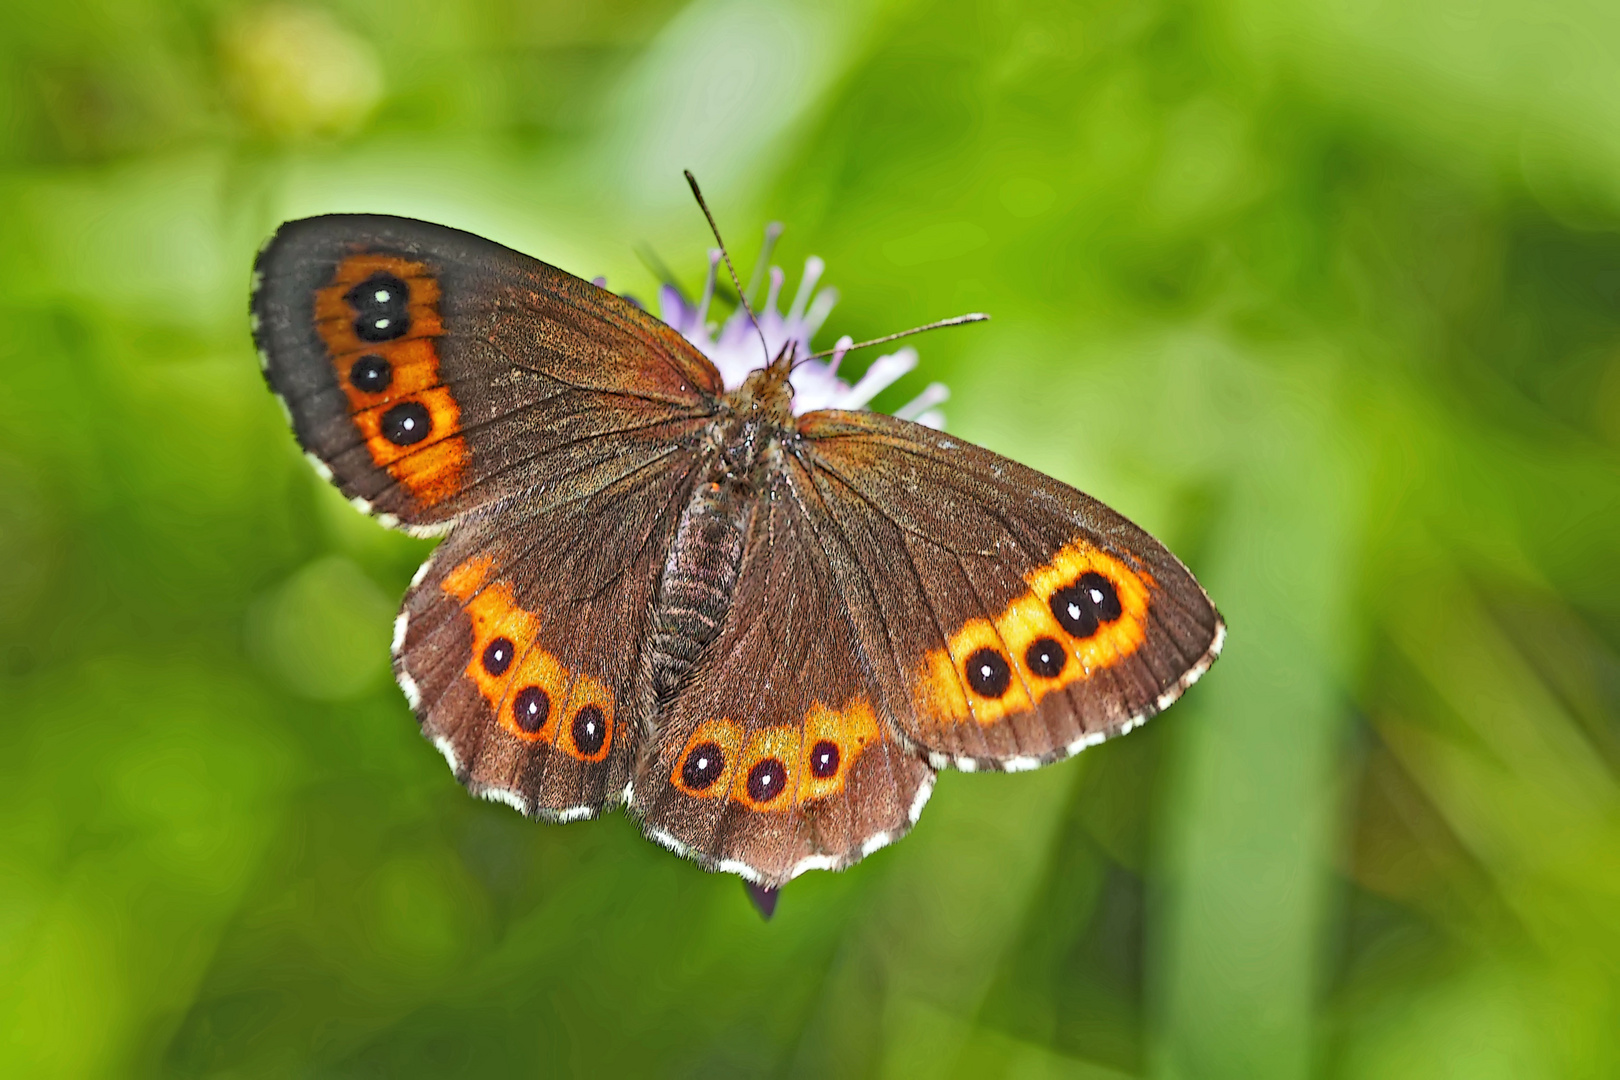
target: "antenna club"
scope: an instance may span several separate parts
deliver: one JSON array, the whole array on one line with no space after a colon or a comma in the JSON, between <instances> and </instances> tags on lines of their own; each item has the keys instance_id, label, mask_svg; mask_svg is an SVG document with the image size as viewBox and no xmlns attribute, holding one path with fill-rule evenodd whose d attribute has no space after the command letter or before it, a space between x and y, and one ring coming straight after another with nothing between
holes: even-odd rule
<instances>
[{"instance_id":1,"label":"antenna club","mask_svg":"<svg viewBox=\"0 0 1620 1080\"><path fill-rule=\"evenodd\" d=\"M856 349L882 344L931 330L989 320L989 315L982 313L970 313L940 320L906 330L846 346L842 337L833 349L817 351L804 359L818 359L835 353L841 358L844 353Z\"/></svg>"}]
</instances>

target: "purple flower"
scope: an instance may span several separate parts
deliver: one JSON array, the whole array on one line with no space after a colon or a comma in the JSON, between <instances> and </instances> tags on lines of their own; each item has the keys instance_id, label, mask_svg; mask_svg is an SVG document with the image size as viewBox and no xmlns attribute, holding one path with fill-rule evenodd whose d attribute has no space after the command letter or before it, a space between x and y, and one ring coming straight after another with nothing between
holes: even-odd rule
<instances>
[{"instance_id":1,"label":"purple flower","mask_svg":"<svg viewBox=\"0 0 1620 1080\"><path fill-rule=\"evenodd\" d=\"M740 386L751 371L764 366L789 342L794 342L799 357L813 354L812 342L838 300L836 288L818 288L826 264L814 255L806 260L802 276L786 315L778 311L785 275L779 267L770 266L768 296L756 315L770 355L766 356L745 310L740 306L718 327L707 319L721 257L719 249L711 250L702 299L690 305L676 288L666 284L659 290L659 315L714 363L729 390ZM830 357L824 360L802 360L794 366L790 381L794 390L793 409L796 415L820 409L864 409L876 395L918 365L918 353L909 345L877 357L853 385L838 376L839 365L854 340L847 335L839 338ZM940 407L949 397L949 388L934 381L894 415L942 430L946 419ZM767 229L765 259L781 227L774 224Z\"/></svg>"}]
</instances>

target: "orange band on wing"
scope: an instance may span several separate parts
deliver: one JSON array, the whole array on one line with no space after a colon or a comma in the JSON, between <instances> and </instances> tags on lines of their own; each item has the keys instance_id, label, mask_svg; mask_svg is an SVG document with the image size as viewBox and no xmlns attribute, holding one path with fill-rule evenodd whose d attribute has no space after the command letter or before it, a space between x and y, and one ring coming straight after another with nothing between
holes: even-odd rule
<instances>
[{"instance_id":1,"label":"orange band on wing","mask_svg":"<svg viewBox=\"0 0 1620 1080\"><path fill-rule=\"evenodd\" d=\"M1156 583L1149 574L1132 570L1125 563L1089 545L1074 542L1057 551L1050 562L1024 575L1030 590L1012 601L995 619L969 619L942 648L929 651L915 678L917 697L937 716L957 723L971 719L985 726L1034 707L1045 695L1113 665L1138 650L1146 636L1149 593Z\"/></svg>"},{"instance_id":2,"label":"orange band on wing","mask_svg":"<svg viewBox=\"0 0 1620 1080\"><path fill-rule=\"evenodd\" d=\"M752 734L742 750L738 767L732 777L731 798L752 810L771 810L788 809L794 805L799 765L801 733L797 725L764 728Z\"/></svg>"},{"instance_id":3,"label":"orange band on wing","mask_svg":"<svg viewBox=\"0 0 1620 1080\"><path fill-rule=\"evenodd\" d=\"M738 755L743 740L742 727L730 719L704 721L696 727L676 761L670 782L679 790L692 797L709 798L723 795L729 790L730 778L735 771Z\"/></svg>"},{"instance_id":4,"label":"orange band on wing","mask_svg":"<svg viewBox=\"0 0 1620 1080\"><path fill-rule=\"evenodd\" d=\"M692 732L669 778L677 789L690 796L704 798L726 796L754 811L787 810L840 793L852 768L865 749L879 739L879 723L868 701L856 699L840 711L816 702L810 707L802 724L765 727L745 738L741 725L730 719L704 721Z\"/></svg>"},{"instance_id":5,"label":"orange band on wing","mask_svg":"<svg viewBox=\"0 0 1620 1080\"><path fill-rule=\"evenodd\" d=\"M601 681L568 668L555 655L539 646L540 618L515 602L508 582L489 582L494 560L485 554L457 566L445 576L440 589L460 601L472 625L472 655L465 670L505 731L526 742L546 742L583 761L601 761L607 757L614 738L614 694Z\"/></svg>"},{"instance_id":6,"label":"orange band on wing","mask_svg":"<svg viewBox=\"0 0 1620 1080\"><path fill-rule=\"evenodd\" d=\"M340 261L330 282L315 293L315 325L330 354L337 380L348 398L350 411L375 464L387 471L421 503L432 505L458 492L468 453L466 440L460 433L460 407L442 380L436 342L445 334L438 310L442 290L426 264L388 255L357 254Z\"/></svg>"},{"instance_id":7,"label":"orange band on wing","mask_svg":"<svg viewBox=\"0 0 1620 1080\"><path fill-rule=\"evenodd\" d=\"M797 798L800 803L826 798L841 792L846 778L863 751L879 738L879 725L871 706L865 699L855 699L842 710L833 710L816 702L807 713L800 753Z\"/></svg>"}]
</instances>

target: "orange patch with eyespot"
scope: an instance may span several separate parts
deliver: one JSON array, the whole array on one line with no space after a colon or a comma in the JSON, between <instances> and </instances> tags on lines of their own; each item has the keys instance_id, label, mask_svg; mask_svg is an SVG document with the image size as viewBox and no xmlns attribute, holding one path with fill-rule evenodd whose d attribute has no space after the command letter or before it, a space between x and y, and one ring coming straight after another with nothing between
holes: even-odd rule
<instances>
[{"instance_id":1,"label":"orange patch with eyespot","mask_svg":"<svg viewBox=\"0 0 1620 1080\"><path fill-rule=\"evenodd\" d=\"M677 789L691 797L710 798L726 795L752 810L770 811L790 809L840 793L854 764L867 747L879 740L879 723L867 700L858 698L839 711L817 702L811 706L802 725L781 725L764 728L745 738L741 725L730 719L704 721L692 732L674 765L670 780ZM772 774L772 783L757 792L750 790L751 778L763 763ZM712 767L714 775L704 775Z\"/></svg>"},{"instance_id":2,"label":"orange patch with eyespot","mask_svg":"<svg viewBox=\"0 0 1620 1080\"><path fill-rule=\"evenodd\" d=\"M503 730L526 742L546 742L581 760L594 762L606 759L614 738L615 695L602 682L585 674L571 671L553 654L539 646L540 619L516 603L507 582L489 582L494 560L485 554L458 565L442 581L441 590L460 601L472 625L472 654L465 671L491 708ZM601 745L594 748L581 746L574 728L582 713L593 708L600 714Z\"/></svg>"},{"instance_id":3,"label":"orange patch with eyespot","mask_svg":"<svg viewBox=\"0 0 1620 1080\"><path fill-rule=\"evenodd\" d=\"M676 761L670 782L685 795L698 798L712 798L725 794L729 789L730 778L734 773L743 738L741 726L731 719L705 721L696 727Z\"/></svg>"},{"instance_id":4,"label":"orange patch with eyespot","mask_svg":"<svg viewBox=\"0 0 1620 1080\"><path fill-rule=\"evenodd\" d=\"M731 799L753 810L779 810L791 808L796 803L795 792L800 763L801 728L797 724L764 728L754 732L748 739L739 757L738 767L732 778Z\"/></svg>"},{"instance_id":5,"label":"orange patch with eyespot","mask_svg":"<svg viewBox=\"0 0 1620 1080\"><path fill-rule=\"evenodd\" d=\"M855 699L842 710L831 709L817 702L809 709L805 720L797 774L799 780L797 798L800 804L836 795L843 790L846 777L865 748L879 739L879 725L871 706L865 699ZM832 745L832 753L827 755L823 743Z\"/></svg>"},{"instance_id":6,"label":"orange patch with eyespot","mask_svg":"<svg viewBox=\"0 0 1620 1080\"><path fill-rule=\"evenodd\" d=\"M331 282L317 291L314 304L316 327L329 352L339 386L345 391L351 414L376 466L385 469L422 504L432 505L458 492L468 455L465 438L459 433L460 407L441 379L436 342L445 333L438 311L440 286L425 264L390 255L355 254L339 262ZM357 306L356 287L378 275L389 275L403 285L407 295L383 314L400 314L407 323L398 336L383 340L364 340L357 329L362 318L384 310ZM389 426L390 411L403 406L413 409L410 418L414 441L393 441L386 432L402 433L397 412ZM426 423L426 435L415 435L416 425Z\"/></svg>"},{"instance_id":7,"label":"orange patch with eyespot","mask_svg":"<svg viewBox=\"0 0 1620 1080\"><path fill-rule=\"evenodd\" d=\"M584 761L597 762L605 760L611 749L613 738L614 699L610 690L603 684L587 675L579 674L574 677L566 703L560 714L568 720L556 730L555 745L571 756ZM587 727L587 722L603 724L600 746L593 748L583 741L591 739L591 729Z\"/></svg>"},{"instance_id":8,"label":"orange patch with eyespot","mask_svg":"<svg viewBox=\"0 0 1620 1080\"><path fill-rule=\"evenodd\" d=\"M986 726L1031 708L1050 692L1089 677L1134 653L1145 639L1152 577L1095 548L1076 541L1059 550L1050 562L1024 575L1029 591L1013 600L995 619L972 618L950 637L944 649L929 650L915 678L916 696L932 714L957 723L971 719ZM1065 601L1072 598L1077 605L1064 621L1054 611L1054 596L1060 613L1068 611Z\"/></svg>"}]
</instances>

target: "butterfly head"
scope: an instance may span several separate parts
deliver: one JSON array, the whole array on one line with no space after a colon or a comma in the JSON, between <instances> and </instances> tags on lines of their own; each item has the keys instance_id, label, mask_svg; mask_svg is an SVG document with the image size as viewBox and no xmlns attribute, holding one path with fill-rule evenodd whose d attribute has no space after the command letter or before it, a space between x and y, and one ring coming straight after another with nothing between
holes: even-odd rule
<instances>
[{"instance_id":1,"label":"butterfly head","mask_svg":"<svg viewBox=\"0 0 1620 1080\"><path fill-rule=\"evenodd\" d=\"M790 339L779 351L770 363L751 372L740 387L726 397L734 414L757 422L787 428L793 425L793 389L789 381L797 350L797 343Z\"/></svg>"},{"instance_id":2,"label":"butterfly head","mask_svg":"<svg viewBox=\"0 0 1620 1080\"><path fill-rule=\"evenodd\" d=\"M751 478L757 466L772 459L784 437L796 427L793 409L793 389L788 381L796 349L790 341L769 364L750 373L741 386L726 395L724 408L709 429L710 450L719 456L728 475L741 480Z\"/></svg>"}]
</instances>

